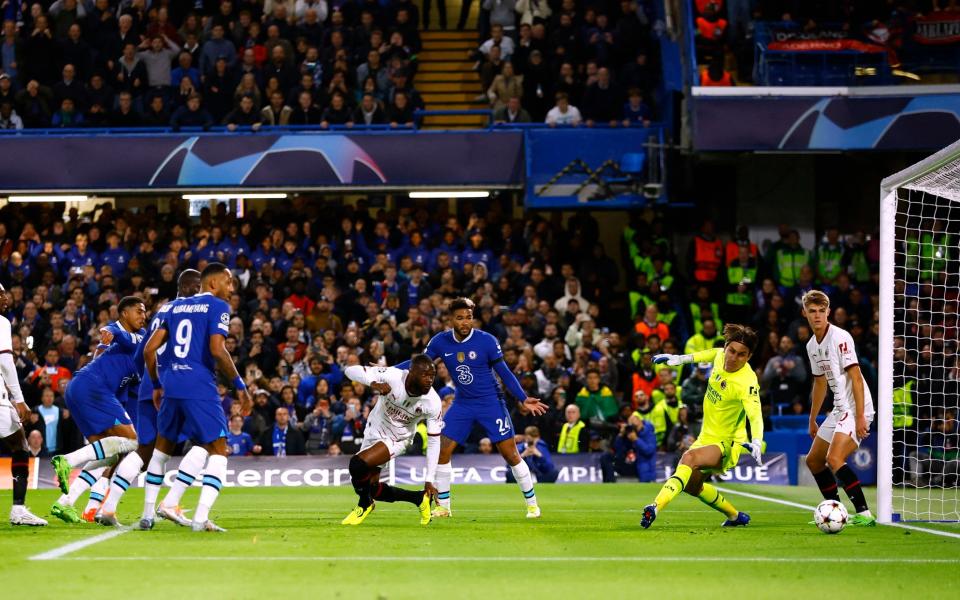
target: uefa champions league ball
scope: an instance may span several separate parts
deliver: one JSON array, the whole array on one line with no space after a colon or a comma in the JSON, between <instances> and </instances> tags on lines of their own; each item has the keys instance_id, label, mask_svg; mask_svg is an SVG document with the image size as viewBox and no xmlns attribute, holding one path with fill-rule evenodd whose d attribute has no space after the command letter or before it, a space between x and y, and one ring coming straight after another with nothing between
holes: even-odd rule
<instances>
[{"instance_id":1,"label":"uefa champions league ball","mask_svg":"<svg viewBox=\"0 0 960 600\"><path fill-rule=\"evenodd\" d=\"M835 534L842 531L848 519L848 515L847 511L842 503L834 500L825 500L818 505L814 512L814 520L818 528L823 532L829 534Z\"/></svg>"}]
</instances>

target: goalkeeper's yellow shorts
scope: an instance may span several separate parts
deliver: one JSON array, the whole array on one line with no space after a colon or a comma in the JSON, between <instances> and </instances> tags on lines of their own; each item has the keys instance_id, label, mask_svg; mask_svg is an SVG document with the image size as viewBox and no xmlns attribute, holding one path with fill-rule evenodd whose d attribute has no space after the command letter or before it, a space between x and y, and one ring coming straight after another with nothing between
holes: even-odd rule
<instances>
[{"instance_id":1,"label":"goalkeeper's yellow shorts","mask_svg":"<svg viewBox=\"0 0 960 600\"><path fill-rule=\"evenodd\" d=\"M708 446L717 446L722 453L721 464L719 468L701 468L700 471L707 474L721 474L734 467L738 464L740 455L743 449L740 443L734 440L721 440L716 438L699 436L691 446L690 450Z\"/></svg>"}]
</instances>

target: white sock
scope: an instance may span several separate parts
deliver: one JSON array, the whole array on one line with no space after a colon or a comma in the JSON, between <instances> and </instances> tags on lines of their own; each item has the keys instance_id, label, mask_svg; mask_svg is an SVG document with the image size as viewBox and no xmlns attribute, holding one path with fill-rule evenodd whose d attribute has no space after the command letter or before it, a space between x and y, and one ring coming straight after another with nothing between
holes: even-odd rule
<instances>
[{"instance_id":1,"label":"white sock","mask_svg":"<svg viewBox=\"0 0 960 600\"><path fill-rule=\"evenodd\" d=\"M101 476L91 488L88 502L83 512L85 513L91 509L98 510L103 502L106 496L110 486L110 481L108 478Z\"/></svg>"},{"instance_id":2,"label":"white sock","mask_svg":"<svg viewBox=\"0 0 960 600\"><path fill-rule=\"evenodd\" d=\"M171 456L155 449L150 460L144 482L144 506L142 518L149 519L153 519L157 499L164 480L165 471L165 467Z\"/></svg>"},{"instance_id":3,"label":"white sock","mask_svg":"<svg viewBox=\"0 0 960 600\"><path fill-rule=\"evenodd\" d=\"M438 505L449 510L451 506L451 495L450 491L451 487L452 470L451 463L445 464L438 464L436 472L436 486L438 491L437 502Z\"/></svg>"},{"instance_id":4,"label":"white sock","mask_svg":"<svg viewBox=\"0 0 960 600\"><path fill-rule=\"evenodd\" d=\"M517 465L511 466L511 470L524 497L528 506L536 506L537 502L534 490L533 480L528 466L525 461L521 459Z\"/></svg>"},{"instance_id":5,"label":"white sock","mask_svg":"<svg viewBox=\"0 0 960 600\"><path fill-rule=\"evenodd\" d=\"M198 505L193 519L195 523L204 524L208 519L210 510L217 498L221 489L226 475L227 467L227 457L220 455L213 455L208 458L206 467L203 474L202 481L202 488Z\"/></svg>"},{"instance_id":6,"label":"white sock","mask_svg":"<svg viewBox=\"0 0 960 600\"><path fill-rule=\"evenodd\" d=\"M125 455L117 454L105 458L101 460L98 460L87 463L85 468L89 469L94 468L105 467L109 468L119 463L121 457Z\"/></svg>"},{"instance_id":7,"label":"white sock","mask_svg":"<svg viewBox=\"0 0 960 600\"><path fill-rule=\"evenodd\" d=\"M136 450L137 446L137 440L118 436L110 436L94 442L64 456L72 467L77 468L92 462L99 461L121 454L125 454Z\"/></svg>"},{"instance_id":8,"label":"white sock","mask_svg":"<svg viewBox=\"0 0 960 600\"><path fill-rule=\"evenodd\" d=\"M68 494L62 495L58 498L58 503L70 506L74 505L81 495L93 486L101 476L106 469L104 466L99 468L85 468L74 480L69 487Z\"/></svg>"},{"instance_id":9,"label":"white sock","mask_svg":"<svg viewBox=\"0 0 960 600\"><path fill-rule=\"evenodd\" d=\"M116 513L118 504L122 496L135 481L143 465L143 461L137 452L131 452L121 461L114 474L111 482L109 495L103 504L103 512L108 513Z\"/></svg>"},{"instance_id":10,"label":"white sock","mask_svg":"<svg viewBox=\"0 0 960 600\"><path fill-rule=\"evenodd\" d=\"M182 458L179 468L178 473L170 489L161 504L165 507L172 508L178 506L183 495L187 488L191 486L203 469L209 452L199 446L195 446Z\"/></svg>"}]
</instances>

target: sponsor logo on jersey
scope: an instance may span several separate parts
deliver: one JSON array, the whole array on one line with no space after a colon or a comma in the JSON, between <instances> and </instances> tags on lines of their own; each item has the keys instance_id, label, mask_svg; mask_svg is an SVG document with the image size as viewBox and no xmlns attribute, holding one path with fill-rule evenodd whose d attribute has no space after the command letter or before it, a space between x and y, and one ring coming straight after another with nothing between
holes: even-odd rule
<instances>
[{"instance_id":1,"label":"sponsor logo on jersey","mask_svg":"<svg viewBox=\"0 0 960 600\"><path fill-rule=\"evenodd\" d=\"M465 356L463 352L457 352L457 361L459 362L463 362L465 358Z\"/></svg>"}]
</instances>

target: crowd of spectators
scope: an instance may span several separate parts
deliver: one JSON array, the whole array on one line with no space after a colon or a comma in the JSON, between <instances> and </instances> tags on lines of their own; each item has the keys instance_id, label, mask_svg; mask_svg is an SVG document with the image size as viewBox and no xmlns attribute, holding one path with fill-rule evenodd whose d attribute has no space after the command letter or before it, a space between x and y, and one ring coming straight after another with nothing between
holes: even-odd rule
<instances>
[{"instance_id":1,"label":"crowd of spectators","mask_svg":"<svg viewBox=\"0 0 960 600\"><path fill-rule=\"evenodd\" d=\"M718 345L723 322L737 321L754 325L762 335L751 364L760 375L765 415L806 414L811 377L804 346L811 333L800 313L799 296L815 285L831 294L834 321L849 330L855 339L861 367L873 387L877 352L877 238L828 230L816 248L803 248L797 232L781 226L780 239L758 249L744 227L728 238L719 236L707 220L683 257L668 219L649 210L633 217L612 257L600 237L598 223L585 211L563 222L558 213L548 220L532 213L514 220L500 199L453 216L441 205L412 204L394 211L372 210L363 199L355 207L314 203L302 198L238 220L221 205L190 220L176 201L169 215L150 207L136 213L102 206L91 214L65 214L35 205L9 204L0 212L0 278L12 297L13 353L33 415L29 428L39 454L62 452L82 443L62 398L68 380L97 344L99 328L114 319L118 298L131 293L142 295L150 311L175 296L177 269L219 259L233 268L238 280L227 344L256 401L252 415L243 419L224 385L224 409L231 417L231 445L238 454L335 454L356 452L374 398L362 387L345 380L342 369L352 364L397 363L422 350L431 336L444 329L444 302L463 294L476 300L478 325L500 339L506 361L530 395L541 397L551 408L538 418L513 408L515 431L523 433L531 459L543 444L553 453L599 452L609 480L619 474L652 478L656 451L684 451L698 432L709 365L694 365L685 373L650 362L655 352L686 353ZM454 399L454 382L441 364L436 385L446 405ZM482 430L475 431L464 447L467 452L490 451Z\"/></svg>"},{"instance_id":2,"label":"crowd of spectators","mask_svg":"<svg viewBox=\"0 0 960 600\"><path fill-rule=\"evenodd\" d=\"M579 3L574 0L484 0L479 19L480 46L468 55L475 60L484 93L476 100L489 102L497 122L545 122L552 125L646 126L657 112L655 89L661 78L654 27L654 1L622 0L618 2Z\"/></svg>"},{"instance_id":3,"label":"crowd of spectators","mask_svg":"<svg viewBox=\"0 0 960 600\"><path fill-rule=\"evenodd\" d=\"M192 2L163 0L64 0L23 3L13 0L3 3L2 62L0 66L0 128L93 127L209 127L216 125L257 129L260 125L384 125L411 126L414 110L424 104L413 83L420 44L417 6L409 0L229 0Z\"/></svg>"},{"instance_id":4,"label":"crowd of spectators","mask_svg":"<svg viewBox=\"0 0 960 600\"><path fill-rule=\"evenodd\" d=\"M955 37L945 31L933 33L936 39L919 41L915 39L917 20L939 14L945 23L955 22L960 8L954 0L906 0L895 2L881 2L857 0L693 0L693 21L697 63L700 68L702 85L734 85L738 82L753 82L755 61L759 56L754 45L757 23L769 23L796 33L793 39L824 40L849 39L877 46L887 53L890 65L897 68L906 57L906 69L921 65L923 70L948 72L955 80L956 50L948 51L956 45ZM924 77L924 82L934 82L938 80Z\"/></svg>"}]
</instances>

